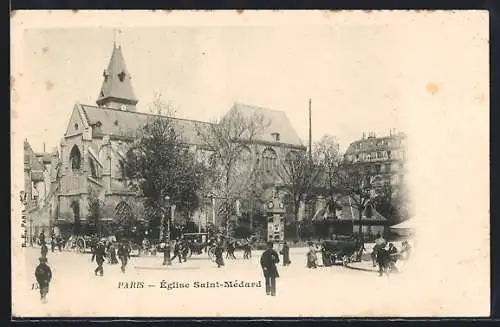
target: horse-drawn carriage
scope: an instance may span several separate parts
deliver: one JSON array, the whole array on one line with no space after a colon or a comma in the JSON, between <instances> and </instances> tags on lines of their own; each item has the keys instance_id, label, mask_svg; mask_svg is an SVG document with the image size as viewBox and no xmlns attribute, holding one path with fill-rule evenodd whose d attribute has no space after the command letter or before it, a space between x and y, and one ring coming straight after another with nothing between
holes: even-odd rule
<instances>
[{"instance_id":1,"label":"horse-drawn carriage","mask_svg":"<svg viewBox=\"0 0 500 327\"><path fill-rule=\"evenodd\" d=\"M80 253L91 253L97 243L98 242L91 237L86 235L84 236L80 235L80 236L71 235L66 243L66 247L68 247L73 250Z\"/></svg>"},{"instance_id":2,"label":"horse-drawn carriage","mask_svg":"<svg viewBox=\"0 0 500 327\"><path fill-rule=\"evenodd\" d=\"M364 249L364 245L361 240L352 236L347 237L339 238L335 240L331 240L323 241L321 248L323 262L325 266L330 266L335 264L340 261L344 266L351 262L357 262L361 261L361 256Z\"/></svg>"},{"instance_id":3,"label":"horse-drawn carriage","mask_svg":"<svg viewBox=\"0 0 500 327\"><path fill-rule=\"evenodd\" d=\"M214 242L214 241L208 237L210 236L206 233L184 233L183 238L187 246L186 248L187 254L186 252L186 257L190 258L193 254L200 255L208 252L210 257L210 249Z\"/></svg>"}]
</instances>

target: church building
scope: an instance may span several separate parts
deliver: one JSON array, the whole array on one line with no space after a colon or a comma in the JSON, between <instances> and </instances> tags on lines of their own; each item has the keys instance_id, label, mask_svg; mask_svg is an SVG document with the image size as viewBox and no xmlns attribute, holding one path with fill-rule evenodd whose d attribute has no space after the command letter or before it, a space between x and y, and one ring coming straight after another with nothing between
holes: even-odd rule
<instances>
[{"instance_id":1,"label":"church building","mask_svg":"<svg viewBox=\"0 0 500 327\"><path fill-rule=\"evenodd\" d=\"M125 224L145 218L141 197L129 188L123 170L128 145L135 139L137 130L153 115L138 111L139 100L135 95L130 74L127 69L121 47L113 45L111 59L102 76L103 80L95 105L75 104L71 112L68 124L60 144L57 163L48 175L54 177L53 195L45 201L50 202L49 223L64 235L72 234L76 227L89 218L89 191L92 189L104 205L101 214L101 220L113 224ZM291 151L305 151L303 144L284 112L239 103L235 103L228 113L235 110L245 115L257 113L263 116L270 122L261 136L248 145L250 156L255 163L268 170L277 170L280 162ZM203 143L196 131L196 124L211 124L178 118L172 118L173 123L181 135L182 141L193 151L198 152L203 150ZM198 212L191 218L197 223L203 225L208 221L215 221L215 217L211 217L213 210L204 208L204 213Z\"/></svg>"}]
</instances>

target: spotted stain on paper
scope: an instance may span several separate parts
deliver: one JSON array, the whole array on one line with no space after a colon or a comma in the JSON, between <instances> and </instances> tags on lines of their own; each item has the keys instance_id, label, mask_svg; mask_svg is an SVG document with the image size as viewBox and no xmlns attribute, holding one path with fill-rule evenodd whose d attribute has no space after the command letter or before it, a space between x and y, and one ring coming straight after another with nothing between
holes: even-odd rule
<instances>
[{"instance_id":1,"label":"spotted stain on paper","mask_svg":"<svg viewBox=\"0 0 500 327\"><path fill-rule=\"evenodd\" d=\"M427 92L428 92L432 95L434 95L438 93L440 89L440 88L437 84L430 82L428 84L427 82L426 88Z\"/></svg>"},{"instance_id":2,"label":"spotted stain on paper","mask_svg":"<svg viewBox=\"0 0 500 327\"><path fill-rule=\"evenodd\" d=\"M49 81L46 81L46 89L47 91L51 91L54 87L54 86L53 82Z\"/></svg>"}]
</instances>

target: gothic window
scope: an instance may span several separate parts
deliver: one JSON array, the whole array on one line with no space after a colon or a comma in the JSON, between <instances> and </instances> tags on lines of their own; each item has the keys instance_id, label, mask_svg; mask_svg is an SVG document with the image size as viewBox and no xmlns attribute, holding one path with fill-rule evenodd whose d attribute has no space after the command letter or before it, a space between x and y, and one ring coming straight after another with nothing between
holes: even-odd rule
<instances>
[{"instance_id":1,"label":"gothic window","mask_svg":"<svg viewBox=\"0 0 500 327\"><path fill-rule=\"evenodd\" d=\"M70 153L70 159L72 170L79 170L81 167L81 154L79 148L75 145L74 145Z\"/></svg>"},{"instance_id":2,"label":"gothic window","mask_svg":"<svg viewBox=\"0 0 500 327\"><path fill-rule=\"evenodd\" d=\"M125 160L119 160L119 175L122 180L126 179L127 174L126 165L124 161Z\"/></svg>"},{"instance_id":3,"label":"gothic window","mask_svg":"<svg viewBox=\"0 0 500 327\"><path fill-rule=\"evenodd\" d=\"M97 173L97 169L93 159L89 158L89 163L91 174L92 177L96 178L98 177Z\"/></svg>"},{"instance_id":4,"label":"gothic window","mask_svg":"<svg viewBox=\"0 0 500 327\"><path fill-rule=\"evenodd\" d=\"M131 221L133 217L132 209L131 208L127 203L122 201L116 206L115 211L115 216L119 224L126 225L130 224Z\"/></svg>"},{"instance_id":5,"label":"gothic window","mask_svg":"<svg viewBox=\"0 0 500 327\"><path fill-rule=\"evenodd\" d=\"M263 151L262 158L262 167L264 171L270 172L274 171L277 167L277 156L276 152L272 149L271 148L267 148Z\"/></svg>"}]
</instances>

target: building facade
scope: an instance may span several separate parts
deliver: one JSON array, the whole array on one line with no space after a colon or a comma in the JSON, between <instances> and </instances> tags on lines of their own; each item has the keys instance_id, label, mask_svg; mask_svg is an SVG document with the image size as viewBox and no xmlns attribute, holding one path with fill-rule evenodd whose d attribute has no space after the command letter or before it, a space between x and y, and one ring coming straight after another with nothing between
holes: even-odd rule
<instances>
[{"instance_id":1,"label":"building facade","mask_svg":"<svg viewBox=\"0 0 500 327\"><path fill-rule=\"evenodd\" d=\"M344 158L350 168L361 172L369 177L369 182L375 192L381 191L384 186L389 184L396 189L404 183L404 178L406 170L407 142L407 138L405 134L401 132L397 133L392 130L389 136L378 137L373 133L369 133L368 137L363 136L362 138L351 143L345 153Z\"/></svg>"},{"instance_id":2,"label":"building facade","mask_svg":"<svg viewBox=\"0 0 500 327\"><path fill-rule=\"evenodd\" d=\"M48 220L57 228L57 232L67 235L75 231L75 227L86 221L89 214L89 193L93 191L104 205L101 211L102 221L120 224L144 219L144 211L143 200L136 192L131 190L123 173L127 150L136 137L136 133L148 120L157 116L137 111L138 100L132 88L131 77L126 67L121 46L114 45L108 68L103 73L103 82L95 105L75 104L71 112L68 124L60 145L60 150L57 154L57 162L52 163L46 170L53 194L50 199L51 210L48 214ZM252 115L256 113L263 116L269 123L265 130L259 137L248 143L244 161L267 172L272 184L279 182L275 172L289 151L305 151L303 144L287 118L285 112L236 103L227 114L237 111L243 115ZM208 127L210 123L176 118L171 120L182 141L201 161L210 156L198 132L200 126ZM202 225L215 220L213 207L215 199L192 214L192 220Z\"/></svg>"}]
</instances>

